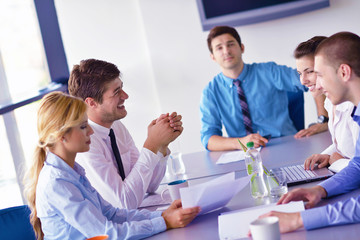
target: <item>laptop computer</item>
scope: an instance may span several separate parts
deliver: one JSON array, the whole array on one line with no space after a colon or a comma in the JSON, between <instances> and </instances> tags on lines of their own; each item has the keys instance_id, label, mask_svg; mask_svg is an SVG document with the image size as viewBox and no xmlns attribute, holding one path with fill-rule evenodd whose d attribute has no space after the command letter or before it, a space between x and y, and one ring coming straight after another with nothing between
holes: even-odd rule
<instances>
[{"instance_id":1,"label":"laptop computer","mask_svg":"<svg viewBox=\"0 0 360 240\"><path fill-rule=\"evenodd\" d=\"M300 165L294 165L278 168L284 170L286 174L288 182L287 181L288 186L291 186L320 180L328 178L334 175L335 174L326 168L319 168L315 167L314 170L305 170L303 164L298 164Z\"/></svg>"}]
</instances>

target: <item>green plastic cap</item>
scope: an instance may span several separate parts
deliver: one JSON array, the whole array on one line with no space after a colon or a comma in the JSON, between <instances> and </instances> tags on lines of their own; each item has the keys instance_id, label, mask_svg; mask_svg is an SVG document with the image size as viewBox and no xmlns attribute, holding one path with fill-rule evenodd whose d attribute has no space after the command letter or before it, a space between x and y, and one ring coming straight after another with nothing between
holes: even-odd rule
<instances>
[{"instance_id":1,"label":"green plastic cap","mask_svg":"<svg viewBox=\"0 0 360 240\"><path fill-rule=\"evenodd\" d=\"M254 143L253 142L249 142L245 145L249 148L250 148L254 147Z\"/></svg>"}]
</instances>

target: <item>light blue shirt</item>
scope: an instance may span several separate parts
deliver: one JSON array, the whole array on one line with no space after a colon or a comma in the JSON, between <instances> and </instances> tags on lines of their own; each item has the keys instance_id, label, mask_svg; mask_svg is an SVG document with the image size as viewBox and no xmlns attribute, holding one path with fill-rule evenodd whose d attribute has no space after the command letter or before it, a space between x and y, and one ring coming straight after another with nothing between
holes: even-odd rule
<instances>
[{"instance_id":1,"label":"light blue shirt","mask_svg":"<svg viewBox=\"0 0 360 240\"><path fill-rule=\"evenodd\" d=\"M244 64L243 70L240 74L237 79L242 82L242 87L246 97L252 122L253 132L255 133L259 132L262 136L270 134L273 137L295 134L296 129L289 116L287 91L291 91L295 92L299 91L303 91L307 88L302 86L299 80L299 76L296 70L285 66L278 65L272 61L267 63L262 63ZM246 136L246 132L243 120L242 112L236 87L233 83L233 79L227 77L220 73L207 85L203 92L200 104L200 110L202 126L201 129L201 140L203 145L207 148L209 138L214 135L222 136L222 126L223 124L229 137L242 137Z\"/></svg>"},{"instance_id":2,"label":"light blue shirt","mask_svg":"<svg viewBox=\"0 0 360 240\"><path fill-rule=\"evenodd\" d=\"M45 236L44 239L72 239L70 240L84 239L105 234L109 235L109 239L135 239L144 238L166 230L166 224L159 211L153 212L146 210L131 210L115 208L103 199L91 185L85 175L85 171L79 164L75 163L74 169L66 164L62 159L50 152L49 153L40 174L36 191L36 202L37 214L41 221L42 229Z\"/></svg>"},{"instance_id":3,"label":"light blue shirt","mask_svg":"<svg viewBox=\"0 0 360 240\"><path fill-rule=\"evenodd\" d=\"M353 223L360 222L360 196L358 197L349 199L344 201L340 201L334 204L308 210L301 212L301 216L303 220L304 226L307 229L313 229L328 226ZM329 197L351 191L360 187L360 134L356 144L355 156L350 162L348 166L335 175L318 185L322 186L326 190ZM360 104L359 104L354 114L353 118L360 126Z\"/></svg>"}]
</instances>

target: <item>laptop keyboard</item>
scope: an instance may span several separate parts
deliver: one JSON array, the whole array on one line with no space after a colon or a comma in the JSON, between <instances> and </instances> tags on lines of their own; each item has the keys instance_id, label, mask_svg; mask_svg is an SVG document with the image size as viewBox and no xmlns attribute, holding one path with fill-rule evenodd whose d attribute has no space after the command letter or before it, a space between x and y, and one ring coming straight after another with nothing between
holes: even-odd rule
<instances>
[{"instance_id":1,"label":"laptop keyboard","mask_svg":"<svg viewBox=\"0 0 360 240\"><path fill-rule=\"evenodd\" d=\"M296 165L282 168L286 173L286 175L289 181L297 181L301 180L310 179L316 177L316 176L313 171L304 169L303 165L299 164L301 165Z\"/></svg>"}]
</instances>

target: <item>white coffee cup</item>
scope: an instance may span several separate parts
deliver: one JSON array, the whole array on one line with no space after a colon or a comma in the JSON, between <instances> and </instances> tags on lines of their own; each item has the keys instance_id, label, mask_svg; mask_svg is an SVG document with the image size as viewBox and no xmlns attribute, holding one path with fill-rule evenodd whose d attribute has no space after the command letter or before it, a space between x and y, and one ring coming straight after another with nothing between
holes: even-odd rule
<instances>
[{"instance_id":1,"label":"white coffee cup","mask_svg":"<svg viewBox=\"0 0 360 240\"><path fill-rule=\"evenodd\" d=\"M279 219L278 217L270 216L272 217L261 218L263 219L258 219L250 223L250 229L253 240L280 240L280 238Z\"/></svg>"},{"instance_id":2,"label":"white coffee cup","mask_svg":"<svg viewBox=\"0 0 360 240\"><path fill-rule=\"evenodd\" d=\"M167 188L163 190L161 194L161 198L164 199L164 195L166 191L169 191L170 196L172 200L173 201L177 199L180 199L180 193L179 189L182 188L188 187L188 183L187 180L178 180L171 182L167 184Z\"/></svg>"}]
</instances>

